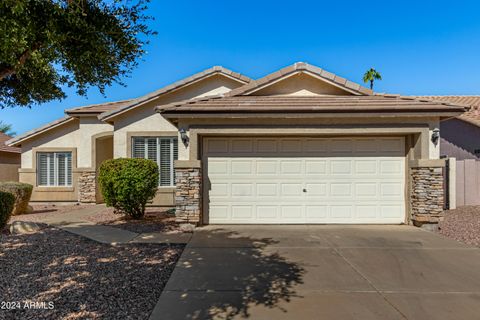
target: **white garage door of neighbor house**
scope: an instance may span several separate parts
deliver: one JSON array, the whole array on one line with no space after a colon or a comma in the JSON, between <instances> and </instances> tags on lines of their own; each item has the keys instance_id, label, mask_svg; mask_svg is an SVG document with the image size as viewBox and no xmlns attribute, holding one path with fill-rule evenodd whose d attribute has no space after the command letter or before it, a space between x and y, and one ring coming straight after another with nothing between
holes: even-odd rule
<instances>
[{"instance_id":1,"label":"white garage door of neighbor house","mask_svg":"<svg viewBox=\"0 0 480 320\"><path fill-rule=\"evenodd\" d=\"M342 223L354 224L367 223L403 223L405 218L405 150L403 137L333 138L212 138L204 138L204 171L208 176L205 186L206 206L205 222L213 224L273 224Z\"/></svg>"}]
</instances>

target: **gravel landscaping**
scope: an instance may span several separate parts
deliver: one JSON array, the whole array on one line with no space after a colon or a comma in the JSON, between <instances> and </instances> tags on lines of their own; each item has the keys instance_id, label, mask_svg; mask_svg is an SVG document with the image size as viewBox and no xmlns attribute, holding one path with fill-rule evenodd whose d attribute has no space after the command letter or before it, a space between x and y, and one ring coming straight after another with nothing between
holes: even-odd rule
<instances>
[{"instance_id":1,"label":"gravel landscaping","mask_svg":"<svg viewBox=\"0 0 480 320\"><path fill-rule=\"evenodd\" d=\"M113 208L107 208L87 218L87 220L95 223L119 228L138 233L162 232L171 233L177 233L182 232L180 229L179 224L175 222L175 218L174 215L168 214L166 210L153 207L148 207L146 211L144 218L140 220L136 220L129 218L122 214L115 214Z\"/></svg>"},{"instance_id":2,"label":"gravel landscaping","mask_svg":"<svg viewBox=\"0 0 480 320\"><path fill-rule=\"evenodd\" d=\"M445 236L464 243L480 247L480 206L465 206L452 210L445 211L445 217L444 221L439 223L439 233Z\"/></svg>"},{"instance_id":3,"label":"gravel landscaping","mask_svg":"<svg viewBox=\"0 0 480 320\"><path fill-rule=\"evenodd\" d=\"M16 235L0 234L0 301L9 302L21 302L21 309L13 310L0 310L0 319L148 319L184 247L153 244L125 245L110 246L102 244L53 228L46 228L40 232L26 235ZM42 303L46 305L37 304L37 309L23 309L26 301ZM49 301L53 303L53 309L50 309Z\"/></svg>"},{"instance_id":4,"label":"gravel landscaping","mask_svg":"<svg viewBox=\"0 0 480 320\"><path fill-rule=\"evenodd\" d=\"M87 207L90 205L74 204L33 204L33 212L29 214L20 215L12 216L9 221L10 223L14 221L24 221L41 222L45 219L60 215L65 215L73 212L76 210L82 209Z\"/></svg>"}]
</instances>

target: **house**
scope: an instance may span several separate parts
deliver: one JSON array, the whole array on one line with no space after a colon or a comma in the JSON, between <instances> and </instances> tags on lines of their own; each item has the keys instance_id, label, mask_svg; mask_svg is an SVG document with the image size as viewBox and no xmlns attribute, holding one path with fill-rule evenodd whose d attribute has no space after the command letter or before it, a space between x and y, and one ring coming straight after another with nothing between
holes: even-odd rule
<instances>
[{"instance_id":1,"label":"house","mask_svg":"<svg viewBox=\"0 0 480 320\"><path fill-rule=\"evenodd\" d=\"M35 185L32 197L33 201L64 201L101 202L96 180L98 166L104 159L126 157L148 158L158 162L160 169L159 189L153 204L164 206L175 206L177 220L197 223L228 224L329 223L368 223L393 224L408 223L411 219L433 222L443 209L443 184L442 167L446 164L440 157L438 129L442 121L460 116L466 109L463 104L376 93L355 83L315 66L300 62L255 80L221 67L214 67L139 98L66 110L64 118L10 140L9 145L22 148L21 180Z\"/></svg>"},{"instance_id":2,"label":"house","mask_svg":"<svg viewBox=\"0 0 480 320\"><path fill-rule=\"evenodd\" d=\"M440 129L441 133L440 150L441 156L453 157L459 160L473 159L480 160L480 96L423 96L418 98L423 98L440 101L445 101L453 103L459 103L470 106L470 110L457 117L441 122Z\"/></svg>"},{"instance_id":3,"label":"house","mask_svg":"<svg viewBox=\"0 0 480 320\"><path fill-rule=\"evenodd\" d=\"M21 148L13 147L6 145L6 142L13 138L1 132L0 133L0 181L18 181L19 178L18 173L18 169L20 168L21 156Z\"/></svg>"}]
</instances>

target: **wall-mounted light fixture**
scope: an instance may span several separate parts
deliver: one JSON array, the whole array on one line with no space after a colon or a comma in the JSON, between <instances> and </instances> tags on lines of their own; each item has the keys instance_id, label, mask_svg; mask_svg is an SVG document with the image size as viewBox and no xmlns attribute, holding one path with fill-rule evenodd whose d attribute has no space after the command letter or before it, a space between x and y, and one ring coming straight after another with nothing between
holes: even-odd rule
<instances>
[{"instance_id":1,"label":"wall-mounted light fixture","mask_svg":"<svg viewBox=\"0 0 480 320\"><path fill-rule=\"evenodd\" d=\"M434 128L432 132L431 141L434 143L435 147L438 143L440 136L440 129L436 128L435 129Z\"/></svg>"},{"instance_id":2,"label":"wall-mounted light fixture","mask_svg":"<svg viewBox=\"0 0 480 320\"><path fill-rule=\"evenodd\" d=\"M189 138L187 134L185 129L183 128L179 129L179 130L181 138L182 141L186 148L187 147L188 147L189 142Z\"/></svg>"}]
</instances>

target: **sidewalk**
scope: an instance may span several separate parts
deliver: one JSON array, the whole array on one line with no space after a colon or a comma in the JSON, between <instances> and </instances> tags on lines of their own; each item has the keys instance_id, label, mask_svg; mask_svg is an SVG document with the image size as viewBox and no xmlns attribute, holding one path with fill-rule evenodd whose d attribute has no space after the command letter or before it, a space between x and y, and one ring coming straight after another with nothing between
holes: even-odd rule
<instances>
[{"instance_id":1,"label":"sidewalk","mask_svg":"<svg viewBox=\"0 0 480 320\"><path fill-rule=\"evenodd\" d=\"M42 221L47 224L58 228L68 232L76 234L101 243L114 245L116 244L137 243L180 244L187 244L192 237L192 233L164 233L160 232L146 233L137 233L122 229L108 226L98 225L86 220L86 217L94 215L103 209L104 205L93 205L86 208L77 210L67 215L49 218Z\"/></svg>"}]
</instances>

